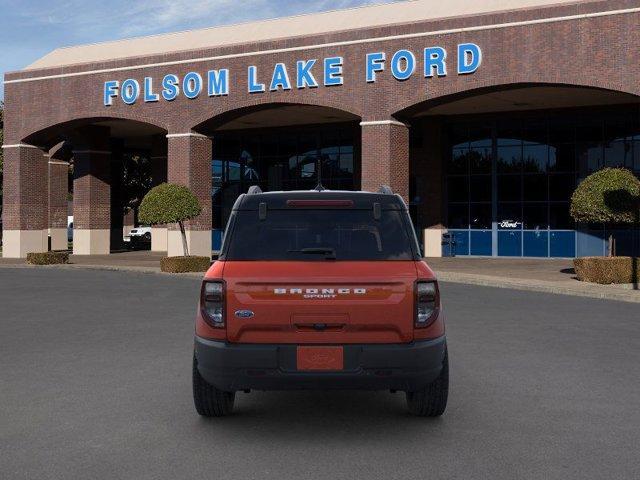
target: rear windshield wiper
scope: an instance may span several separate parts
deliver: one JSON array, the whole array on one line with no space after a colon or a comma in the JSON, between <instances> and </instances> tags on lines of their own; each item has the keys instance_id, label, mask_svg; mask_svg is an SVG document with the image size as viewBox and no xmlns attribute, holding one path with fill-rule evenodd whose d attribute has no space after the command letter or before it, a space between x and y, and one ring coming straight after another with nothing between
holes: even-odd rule
<instances>
[{"instance_id":1,"label":"rear windshield wiper","mask_svg":"<svg viewBox=\"0 0 640 480\"><path fill-rule=\"evenodd\" d=\"M324 254L326 259L331 259L336 260L336 254L335 249L326 247L312 247L310 248L304 248L297 250L288 250L287 253L291 253L314 254Z\"/></svg>"}]
</instances>

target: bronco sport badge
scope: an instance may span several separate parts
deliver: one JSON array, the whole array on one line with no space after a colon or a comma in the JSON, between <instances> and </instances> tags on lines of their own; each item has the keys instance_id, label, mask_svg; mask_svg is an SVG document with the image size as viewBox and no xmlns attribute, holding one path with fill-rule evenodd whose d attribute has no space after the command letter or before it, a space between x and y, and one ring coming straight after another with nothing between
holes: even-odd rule
<instances>
[{"instance_id":1,"label":"bronco sport badge","mask_svg":"<svg viewBox=\"0 0 640 480\"><path fill-rule=\"evenodd\" d=\"M340 295L365 295L368 291L364 288L304 288L306 289L298 288L274 288L274 295L302 295L303 298L308 299L316 299L325 298L330 299L335 298Z\"/></svg>"}]
</instances>

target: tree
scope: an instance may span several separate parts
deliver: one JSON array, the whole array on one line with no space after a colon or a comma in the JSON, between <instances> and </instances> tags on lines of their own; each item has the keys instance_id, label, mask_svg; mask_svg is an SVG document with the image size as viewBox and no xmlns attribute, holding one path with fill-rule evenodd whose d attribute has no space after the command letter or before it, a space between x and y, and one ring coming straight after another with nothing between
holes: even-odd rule
<instances>
[{"instance_id":1,"label":"tree","mask_svg":"<svg viewBox=\"0 0 640 480\"><path fill-rule=\"evenodd\" d=\"M571 215L576 222L614 224L637 224L640 213L640 182L631 171L623 168L606 168L590 175L582 181L573 194L571 200ZM612 235L609 235L609 256L614 256L614 240Z\"/></svg>"},{"instance_id":2,"label":"tree","mask_svg":"<svg viewBox=\"0 0 640 480\"><path fill-rule=\"evenodd\" d=\"M199 203L197 197L185 186L164 183L153 188L146 194L141 203L139 210L139 219L144 223L152 225L176 223L179 225L183 243L183 252L184 256L189 256L187 241L184 226L184 222L198 216L202 212L202 208Z\"/></svg>"}]
</instances>

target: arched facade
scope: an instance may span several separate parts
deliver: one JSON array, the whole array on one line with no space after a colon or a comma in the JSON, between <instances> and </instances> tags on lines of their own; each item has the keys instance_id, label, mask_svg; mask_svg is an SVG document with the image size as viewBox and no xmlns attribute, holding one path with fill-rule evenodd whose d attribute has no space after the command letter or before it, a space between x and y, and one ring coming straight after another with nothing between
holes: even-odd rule
<instances>
[{"instance_id":1,"label":"arched facade","mask_svg":"<svg viewBox=\"0 0 640 480\"><path fill-rule=\"evenodd\" d=\"M528 83L485 88L446 97L432 99L399 112L398 116L411 123L410 196L414 219L420 230L425 232L425 245L434 247L433 256L440 251L440 240L444 232L450 234L455 246L455 255L526 257L568 257L604 254L607 232L602 225L576 225L570 216L570 197L578 183L592 172L604 167L622 167L640 173L640 144L636 141L640 132L640 102L635 95L607 90L575 86ZM638 234L630 228L614 226L623 254L633 254L638 247Z\"/></svg>"},{"instance_id":2,"label":"arched facade","mask_svg":"<svg viewBox=\"0 0 640 480\"><path fill-rule=\"evenodd\" d=\"M124 207L121 203L123 172L123 157L129 152L141 152L151 163L151 173L155 184L166 180L166 130L156 125L122 118L104 117L74 119L42 128L25 136L21 143L5 146L6 161L4 175L5 186L9 186L9 195L4 195L3 210L4 230L10 234L4 243L7 256L23 256L30 251L49 248L53 250L67 250L69 241L73 238L73 251L77 254L107 254L113 249L122 248ZM68 212L68 193L73 191L73 210ZM72 185L69 185L70 164L73 172ZM18 242L10 241L17 230ZM68 231L72 222L73 234Z\"/></svg>"},{"instance_id":3,"label":"arched facade","mask_svg":"<svg viewBox=\"0 0 640 480\"><path fill-rule=\"evenodd\" d=\"M416 196L444 206L445 160L445 143L438 141L457 117L493 114L514 112L519 119L527 111L606 107L612 112L617 105L632 109L640 90L632 46L640 44L640 34L635 27L640 19L640 11L633 1L531 1L531 8L471 13L474 5L447 18L430 17L424 0L405 5L368 7L362 10L357 29L345 31L329 24L323 33L312 22L322 22L325 16L285 19L287 32L306 26L312 34L289 37L274 30L274 39L252 39L255 32L247 26L237 32L245 43L223 42L195 50L186 48L155 52L148 41L134 40L56 52L29 69L6 74L5 149L5 230L17 247L3 250L7 256L44 248L41 241L47 223L33 212L46 208L44 197L26 192L43 190L41 175L29 176L37 160L59 135L59 128L83 119L119 119L132 127L138 123L153 125L156 148L166 152L167 181L190 186L203 204L203 215L189 223L188 234L192 252L209 253L216 206L212 204L212 159L216 160L216 136L222 148L235 135L245 139L259 132L275 137L303 128L343 130L345 123L356 127L358 136L353 188L374 189L386 183L410 202L418 228L434 230L428 240L435 255L448 217L416 204ZM89 152L106 152L112 130L91 128L83 135ZM585 99L580 96L555 96L555 105L544 102L539 88L553 87L603 93ZM537 93L540 107L525 100L513 101L508 92ZM99 224L88 223L89 238L104 238L104 220ZM87 196L89 217L96 219L104 208L92 204L100 195ZM176 234L169 231L167 248L171 254L180 253ZM276 183L284 171L282 166L263 170ZM172 35L172 43L194 37L194 32ZM350 22L348 12L325 17ZM509 100L496 108L496 91ZM90 253L110 249L102 243L102 247L85 249ZM104 53L110 49L117 53L105 60ZM395 12L408 10L405 21ZM397 20L379 22L386 15ZM100 188L97 180L90 189Z\"/></svg>"}]
</instances>

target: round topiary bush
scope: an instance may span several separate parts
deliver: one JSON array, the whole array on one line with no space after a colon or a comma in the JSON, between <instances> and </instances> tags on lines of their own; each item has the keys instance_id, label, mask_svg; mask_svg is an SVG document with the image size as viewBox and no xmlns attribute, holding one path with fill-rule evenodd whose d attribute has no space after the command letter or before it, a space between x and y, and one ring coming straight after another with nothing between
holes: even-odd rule
<instances>
[{"instance_id":1,"label":"round topiary bush","mask_svg":"<svg viewBox=\"0 0 640 480\"><path fill-rule=\"evenodd\" d=\"M197 198L187 187L180 185L164 183L155 187L148 192L143 199L140 206L139 217L141 222L153 225L157 224L178 223L191 219L199 215L202 210Z\"/></svg>"},{"instance_id":2,"label":"round topiary bush","mask_svg":"<svg viewBox=\"0 0 640 480\"><path fill-rule=\"evenodd\" d=\"M139 220L143 223L151 225L178 223L182 236L184 256L189 256L188 247L184 226L184 222L198 216L203 211L196 196L185 186L165 183L157 186L152 189L146 194L141 203L139 210Z\"/></svg>"},{"instance_id":3,"label":"round topiary bush","mask_svg":"<svg viewBox=\"0 0 640 480\"><path fill-rule=\"evenodd\" d=\"M583 181L579 185L573 194L571 200L571 215L575 221L589 223L633 223L637 221L640 195L640 182L631 171L621 168L606 168L590 175Z\"/></svg>"},{"instance_id":4,"label":"round topiary bush","mask_svg":"<svg viewBox=\"0 0 640 480\"><path fill-rule=\"evenodd\" d=\"M574 192L571 199L571 215L576 222L612 224L624 223L628 224L639 223L640 211L640 180L629 170L622 168L605 168L590 175L582 181ZM615 255L614 239L610 234L609 239L609 256Z\"/></svg>"}]
</instances>

